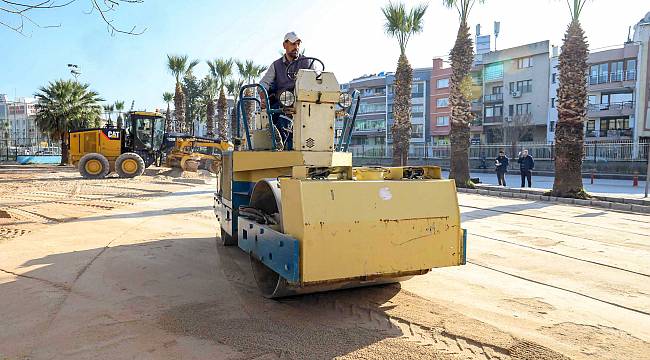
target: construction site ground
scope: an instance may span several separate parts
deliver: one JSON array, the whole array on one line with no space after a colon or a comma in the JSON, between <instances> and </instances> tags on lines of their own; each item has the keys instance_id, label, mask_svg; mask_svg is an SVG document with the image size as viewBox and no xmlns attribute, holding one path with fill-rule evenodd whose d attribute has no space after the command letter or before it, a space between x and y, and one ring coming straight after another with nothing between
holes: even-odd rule
<instances>
[{"instance_id":1,"label":"construction site ground","mask_svg":"<svg viewBox=\"0 0 650 360\"><path fill-rule=\"evenodd\" d=\"M647 215L516 199L505 199L472 194L459 194L464 229L468 229L468 265L435 270L402 283L274 300L264 299L257 290L247 255L235 247L221 248L214 240L218 227L211 207L215 181L208 173L189 174L154 168L137 179L83 180L73 168L0 166L0 359L516 359L650 359L650 222Z\"/></svg>"}]
</instances>

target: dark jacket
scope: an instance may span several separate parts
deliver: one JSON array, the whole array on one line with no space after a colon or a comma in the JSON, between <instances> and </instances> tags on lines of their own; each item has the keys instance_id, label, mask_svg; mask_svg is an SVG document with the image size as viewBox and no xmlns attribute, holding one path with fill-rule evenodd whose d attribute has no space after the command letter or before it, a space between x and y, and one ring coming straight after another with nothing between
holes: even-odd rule
<instances>
[{"instance_id":1,"label":"dark jacket","mask_svg":"<svg viewBox=\"0 0 650 360\"><path fill-rule=\"evenodd\" d=\"M530 155L524 156L526 157L521 156L518 158L518 162L520 165L520 171L525 172L527 172L533 169L534 169L534 161L532 156Z\"/></svg>"},{"instance_id":2,"label":"dark jacket","mask_svg":"<svg viewBox=\"0 0 650 360\"><path fill-rule=\"evenodd\" d=\"M495 165L498 161L499 165L496 165L496 172L503 172L503 173L507 172L509 161L508 157L504 155L505 156L498 156L495 160Z\"/></svg>"}]
</instances>

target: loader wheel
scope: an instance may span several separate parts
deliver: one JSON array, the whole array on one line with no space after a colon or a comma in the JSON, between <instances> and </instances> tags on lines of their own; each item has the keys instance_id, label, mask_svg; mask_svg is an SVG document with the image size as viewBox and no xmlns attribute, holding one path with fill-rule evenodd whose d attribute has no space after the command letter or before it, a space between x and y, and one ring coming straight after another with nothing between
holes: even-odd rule
<instances>
[{"instance_id":1,"label":"loader wheel","mask_svg":"<svg viewBox=\"0 0 650 360\"><path fill-rule=\"evenodd\" d=\"M189 158L183 158L181 161L181 169L184 171L193 172L197 172L200 164L199 161Z\"/></svg>"},{"instance_id":2,"label":"loader wheel","mask_svg":"<svg viewBox=\"0 0 650 360\"><path fill-rule=\"evenodd\" d=\"M145 167L145 163L141 156L135 153L124 153L117 158L115 165L116 171L120 177L125 178L131 178L142 175L144 171Z\"/></svg>"},{"instance_id":3,"label":"loader wheel","mask_svg":"<svg viewBox=\"0 0 650 360\"><path fill-rule=\"evenodd\" d=\"M237 245L237 240L228 234L227 234L223 228L221 228L221 234L220 239L219 241L221 245L226 246L232 246Z\"/></svg>"},{"instance_id":4,"label":"loader wheel","mask_svg":"<svg viewBox=\"0 0 650 360\"><path fill-rule=\"evenodd\" d=\"M110 166L109 162L106 157L101 154L97 153L90 153L85 155L80 159L78 167L79 167L79 171L83 178L90 179L98 179L105 178L110 171Z\"/></svg>"}]
</instances>

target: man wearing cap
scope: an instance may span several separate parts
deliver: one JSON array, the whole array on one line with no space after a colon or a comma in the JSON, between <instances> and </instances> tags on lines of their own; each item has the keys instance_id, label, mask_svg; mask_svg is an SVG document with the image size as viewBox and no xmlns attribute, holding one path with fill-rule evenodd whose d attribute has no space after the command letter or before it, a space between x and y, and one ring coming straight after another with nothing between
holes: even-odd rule
<instances>
[{"instance_id":1,"label":"man wearing cap","mask_svg":"<svg viewBox=\"0 0 650 360\"><path fill-rule=\"evenodd\" d=\"M271 108L279 108L279 96L284 90L293 91L295 87L295 79L291 79L287 74L287 68L290 63L297 60L301 57L300 52L301 39L297 36L295 32L289 32L284 37L283 46L285 53L283 56L272 63L259 83L267 90ZM288 117L278 114L274 114L273 119L273 123L278 129L284 144L287 144L287 151L292 147L292 121ZM308 61L304 61L295 66L295 70L312 68ZM267 105L262 100L262 108L265 109Z\"/></svg>"}]
</instances>

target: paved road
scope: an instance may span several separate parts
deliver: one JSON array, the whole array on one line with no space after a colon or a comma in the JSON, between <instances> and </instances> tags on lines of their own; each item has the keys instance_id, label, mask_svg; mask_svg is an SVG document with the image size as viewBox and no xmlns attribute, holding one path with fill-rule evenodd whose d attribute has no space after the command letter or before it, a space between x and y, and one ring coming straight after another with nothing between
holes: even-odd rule
<instances>
[{"instance_id":1,"label":"paved road","mask_svg":"<svg viewBox=\"0 0 650 360\"><path fill-rule=\"evenodd\" d=\"M0 358L60 359L117 358L178 359L329 359L334 357L364 359L567 359L559 353L578 359L650 359L650 287L647 260L650 256L650 227L645 216L548 203L459 194L464 227L469 229L467 266L435 270L401 284L312 295L278 301L263 299L255 286L247 256L238 249L215 246L216 223L211 208L212 185L195 187L119 209L67 220L0 244Z\"/></svg>"},{"instance_id":2,"label":"paved road","mask_svg":"<svg viewBox=\"0 0 650 360\"><path fill-rule=\"evenodd\" d=\"M632 186L633 182L629 180L599 179L595 179L594 184L590 184L590 179L583 179L583 183L587 192L595 194L622 196L633 198L643 198L644 194L645 181L640 181L637 187ZM533 175L532 184L534 188L545 189L551 189L553 186L554 177L546 176ZM498 184L496 173L473 173L470 174L472 178L479 177L482 183L496 185ZM508 187L520 187L521 183L520 175L518 174L506 174L506 180ZM448 172L443 173L444 178L448 176Z\"/></svg>"}]
</instances>

